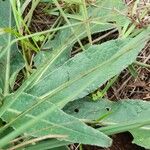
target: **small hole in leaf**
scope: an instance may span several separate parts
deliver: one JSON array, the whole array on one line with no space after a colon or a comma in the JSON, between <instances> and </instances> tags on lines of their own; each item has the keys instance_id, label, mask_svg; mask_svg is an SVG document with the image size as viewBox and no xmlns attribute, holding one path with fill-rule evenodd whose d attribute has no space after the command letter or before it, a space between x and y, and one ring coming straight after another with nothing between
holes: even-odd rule
<instances>
[{"instance_id":1,"label":"small hole in leaf","mask_svg":"<svg viewBox=\"0 0 150 150\"><path fill-rule=\"evenodd\" d=\"M112 109L108 107L107 108L106 106L106 110L109 111Z\"/></svg>"},{"instance_id":2,"label":"small hole in leaf","mask_svg":"<svg viewBox=\"0 0 150 150\"><path fill-rule=\"evenodd\" d=\"M73 110L75 111L74 112L78 113L79 111L79 109L77 108Z\"/></svg>"}]
</instances>

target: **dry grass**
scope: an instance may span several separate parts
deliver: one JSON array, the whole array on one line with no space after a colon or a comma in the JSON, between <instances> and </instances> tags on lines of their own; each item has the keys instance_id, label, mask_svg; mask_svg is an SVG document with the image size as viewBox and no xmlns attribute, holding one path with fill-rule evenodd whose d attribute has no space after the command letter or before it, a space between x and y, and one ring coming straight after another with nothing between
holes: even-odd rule
<instances>
[{"instance_id":1,"label":"dry grass","mask_svg":"<svg viewBox=\"0 0 150 150\"><path fill-rule=\"evenodd\" d=\"M150 69L141 67L142 66L135 66L138 74L139 75L135 78L130 74L128 70L124 70L120 75L118 80L116 84L113 86L111 88L108 92L107 95L107 97L113 100L116 99L126 99L130 98L137 99L150 100ZM137 59L139 61L145 63L150 64L150 44L149 42L140 54Z\"/></svg>"}]
</instances>

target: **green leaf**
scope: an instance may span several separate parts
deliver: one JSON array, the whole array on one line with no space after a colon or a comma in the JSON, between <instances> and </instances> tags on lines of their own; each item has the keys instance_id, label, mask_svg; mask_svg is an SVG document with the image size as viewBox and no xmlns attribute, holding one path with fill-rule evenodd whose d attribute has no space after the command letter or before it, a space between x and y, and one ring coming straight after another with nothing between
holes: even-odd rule
<instances>
[{"instance_id":1,"label":"green leaf","mask_svg":"<svg viewBox=\"0 0 150 150\"><path fill-rule=\"evenodd\" d=\"M23 67L24 65L23 58L22 58L17 46L14 44L11 48L7 50L6 54L4 55L2 59L0 59L0 66L1 70L0 77L0 88L5 94L9 92L9 85L12 89L13 88L15 80L18 73ZM3 28L4 32L1 36L0 34L0 53L3 51L4 47L5 47L10 44L10 43L13 38L13 36L9 33L5 33L5 29L8 28L12 29L13 27L13 18L11 10L11 6L9 1L0 1L0 28Z\"/></svg>"},{"instance_id":2,"label":"green leaf","mask_svg":"<svg viewBox=\"0 0 150 150\"><path fill-rule=\"evenodd\" d=\"M97 119L102 117L103 115L108 113L107 109L110 109L108 110L112 111L112 106L114 110L115 106L114 102L106 100L107 99L100 99L96 101L93 101L92 98L88 97L84 97L86 98L79 99L72 102L69 102L63 109L66 113L81 119L88 120L97 120Z\"/></svg>"},{"instance_id":3,"label":"green leaf","mask_svg":"<svg viewBox=\"0 0 150 150\"><path fill-rule=\"evenodd\" d=\"M118 129L116 133L120 132L118 130L121 132L126 131L130 131L134 138L133 143L134 143L149 149L150 147L149 142L150 144L150 128L149 126L145 126L138 128L133 129L127 126L135 122L138 125L136 122L142 122L142 120L149 120L150 106L150 102L146 102L141 100L124 100L116 102L109 101L104 99L100 99L99 101L94 102L89 98L85 98L83 99L77 100L73 102L71 102L64 108L65 112L80 119L86 120L88 121L99 120L101 124L107 125L109 131L109 126L113 126L114 124L116 128L117 130L117 126L118 124ZM119 128L121 124L126 124L126 126ZM115 132L115 128L113 132L115 133Z\"/></svg>"},{"instance_id":4,"label":"green leaf","mask_svg":"<svg viewBox=\"0 0 150 150\"><path fill-rule=\"evenodd\" d=\"M50 58L47 56L50 55L50 53L49 55L50 51L41 51L39 52L38 52L34 58L34 64L36 67L40 66L40 64L44 63L45 60Z\"/></svg>"},{"instance_id":5,"label":"green leaf","mask_svg":"<svg viewBox=\"0 0 150 150\"><path fill-rule=\"evenodd\" d=\"M104 147L107 147L111 145L111 139L103 133L84 124L81 120L64 113L60 108L63 108L68 102L85 96L93 91L98 87L117 74L133 62L140 51L144 46L150 35L146 30L144 31L133 39L117 40L113 40L100 45L95 45L91 46L84 52L75 56L73 59L68 60L70 51L73 45L77 40L70 29L65 33L63 33L59 42L56 34L52 47L52 52L48 58L39 66L36 72L32 74L14 94L4 98L1 95L0 99L3 99L3 104L0 110L0 117L8 123L5 127L0 129L1 132L6 127L11 125L15 130L3 137L0 141L0 147L7 145L9 141L23 134L38 137L49 134L57 134L62 135L62 140L79 143L96 145ZM0 80L2 81L0 92L5 94L6 96L9 92L9 81L13 87L16 75L19 71L16 60L11 63L12 59L10 59L13 51L13 47L8 49L2 61L4 63ZM102 14L99 14L94 17L104 17L106 14L112 16L108 19L104 19L104 22L97 21L90 23L92 33L103 31L114 28L114 25L123 25L123 20L116 16L119 14L113 11L111 15L112 8L116 7L121 10L125 7L111 0L110 2L112 6ZM2 41L0 45L1 53L4 47L9 46L13 37L9 34L2 34L0 40ZM80 22L72 20L72 24L79 23L75 28L76 33L79 39L87 36L87 34L84 30L84 22L80 28ZM9 7L9 15L8 17L9 21L6 27L12 28L12 26L10 1L0 2L0 4L5 3L5 6ZM101 9L108 5L105 0L104 2L99 0L97 4L101 4ZM108 114L105 114L96 120L107 119ZM95 14L100 10L98 8L94 13ZM71 40L66 40L65 35ZM14 52L15 56L19 57L15 51ZM3 81L3 71L4 73L4 84ZM105 125L110 121L106 120ZM15 71L10 71L13 67ZM2 42L5 38L6 43ZM100 28L96 28L101 24ZM92 14L93 17L93 12L88 12ZM2 12L2 13L4 17L4 12ZM2 89L5 92L1 92ZM68 61L64 64L67 59ZM117 105L116 108L118 110Z\"/></svg>"},{"instance_id":6,"label":"green leaf","mask_svg":"<svg viewBox=\"0 0 150 150\"><path fill-rule=\"evenodd\" d=\"M127 9L122 1L118 0L115 3L114 0L107 0L103 1L98 1L96 4L96 6L91 6L87 7L88 17L89 15L89 21L90 19L91 18L93 19L90 21L89 22L90 32L91 34L98 33L112 29L117 27L119 30L122 26L123 26L125 21L129 19L120 13L118 12L123 10L126 11ZM82 39L86 37L87 37L87 32L85 29L86 24L85 20L81 18L81 20L69 19L70 23L73 24L81 22L83 24L80 24L76 26L73 27L74 33L72 32L71 28L68 28L58 32L53 40L49 39L43 47L43 49L51 49L52 52L53 50L55 55L55 49L59 49L64 46L65 43L69 43L68 44L63 53L58 57L56 62L52 65L54 66L50 66L48 70L41 78L44 77L55 68L56 68L59 66L60 66L69 59L71 55L71 51L73 46L77 41L76 37L78 37L78 39ZM82 16L83 15L79 13L78 16ZM78 2L76 0L74 1ZM116 10L113 9L117 8L116 9ZM52 55L51 52L50 55ZM109 4L109 8L108 6ZM106 19L107 17L107 21ZM117 22L117 26L116 25Z\"/></svg>"},{"instance_id":7,"label":"green leaf","mask_svg":"<svg viewBox=\"0 0 150 150\"><path fill-rule=\"evenodd\" d=\"M42 81L39 85L36 83L41 89L35 90L35 85L29 90L31 95L31 91L36 95L41 94L43 88L47 89L49 95L42 97L36 97L36 106L41 107L44 112L41 113L41 109L37 109L36 111L40 111L37 117L33 118L32 117L24 124L16 130L4 138L0 141L0 145L5 145L9 141L22 133L27 130L30 134L31 132L29 127L33 127L38 121L44 118L48 115L51 116L55 116L54 112L57 112L57 107L53 103L54 103L61 108L70 101L88 94L92 90L98 86L103 83L114 75L118 74L119 72L131 63L136 57L138 53L144 45L145 39L146 41L148 37L146 30L133 39L121 40L114 40L104 43L100 45L91 46L89 49L82 53L77 55L66 63L61 67L52 72L44 82L46 86L41 85ZM13 95L5 99L3 106L0 113L5 117L9 117L9 114L6 115L6 111L11 109L12 103L15 108L19 103L17 103L18 99L22 92L25 88L21 86L21 90L19 90ZM26 119L25 116L21 115L17 119L17 114L14 115L15 123L21 124L24 120L19 123L16 120ZM19 108L23 109L16 113L20 113L23 111L27 112L27 108L24 107L27 103L26 99L24 105L21 101L22 108L19 104ZM35 106L32 102L28 108L33 111L30 112L34 114ZM58 132L58 130L51 130L55 133L63 133L62 129ZM52 106L50 107L45 103L40 104L46 100ZM73 141L78 140L77 138L71 137L72 133L69 138ZM60 123L55 119L55 125ZM60 114L63 114L62 110L59 115L55 118L59 118ZM94 142L90 139L87 143ZM52 108L47 110L46 111L45 107ZM27 87L29 81L24 85ZM64 121L66 116L60 121ZM52 87L50 86L54 86L53 89L48 89ZM84 144L85 139L82 138ZM75 128L77 126L71 125ZM66 125L66 120L64 124ZM79 135L80 138L83 137ZM96 142L96 139L93 140ZM49 83L48 85L45 83ZM12 116L10 118L14 118Z\"/></svg>"},{"instance_id":8,"label":"green leaf","mask_svg":"<svg viewBox=\"0 0 150 150\"><path fill-rule=\"evenodd\" d=\"M32 110L26 114L13 122L12 127L16 130L12 132L12 133L0 140L0 145L1 147L6 144L5 141L10 140L23 133L30 136L39 137L46 135L52 134L53 135L60 135L64 136L60 139L76 143L80 143L87 144L96 145L104 147L109 147L111 144L111 139L104 134L86 125L80 121L80 120L68 115L61 110L59 109L53 104L48 101L42 103L37 107L31 108L33 107L31 106L41 100L31 95L26 94L22 94L16 101L7 111L2 117L3 121L9 122L14 119L20 114L24 111L25 111L29 109ZM10 95L10 98L12 98L12 95ZM8 100L9 102L9 97Z\"/></svg>"},{"instance_id":9,"label":"green leaf","mask_svg":"<svg viewBox=\"0 0 150 150\"><path fill-rule=\"evenodd\" d=\"M60 66L66 62L71 56L71 51L73 46L76 42L77 40L75 36L72 32L70 28L67 28L57 33L54 40L48 40L46 44L44 45L43 49L48 49L50 50L48 54L47 52L47 56L49 54L50 56L55 55L60 51L62 47L65 47L62 53L58 56L57 61L54 62L52 66L51 64L45 73L44 74L44 75L40 77L42 78L46 77L45 76L56 68ZM93 25L92 23L91 27L92 31L91 31L92 33L96 32L100 32L114 28L114 25L110 25L106 24L102 25ZM74 30L76 34L79 39L86 37L87 35L86 31L84 30L85 26L84 24L81 24L74 27ZM78 23L78 21L72 20L71 23L73 24ZM48 59L50 59L49 56Z\"/></svg>"},{"instance_id":10,"label":"green leaf","mask_svg":"<svg viewBox=\"0 0 150 150\"><path fill-rule=\"evenodd\" d=\"M123 1L117 0L99 0L96 2L96 6L90 5L89 12L89 16L93 18L99 18L100 20L100 22L104 22L105 23L109 22L114 24L117 25L118 28L121 28L127 20L129 20L126 16L125 14L127 13L127 6Z\"/></svg>"},{"instance_id":11,"label":"green leaf","mask_svg":"<svg viewBox=\"0 0 150 150\"><path fill-rule=\"evenodd\" d=\"M57 49L56 49L53 51L52 52L46 61L39 66L37 71L26 81L25 81L23 85L18 92L17 96L18 96L20 92L20 94L26 89L30 86L37 82L46 75L50 72L56 67L54 66L60 66L60 64L63 64L67 59L68 61L68 51L66 51L66 49L75 42L77 41L76 38L73 38L73 41L71 37L70 39L72 40L67 41L67 44L65 41L63 45L60 45L56 42L55 45L59 45ZM96 31L99 32L101 31L99 30L103 30L107 28L105 27L109 27L106 29L110 28L108 29L112 28L112 24L111 23L107 24L108 23L104 24L102 22L102 28L96 28ZM76 25L78 26L78 30L80 29L80 26L77 25L80 25L81 25L82 22L80 22L78 23L73 24L71 25L75 27ZM79 33L81 34L77 36L84 36L82 35L86 33L86 32L83 27L82 33ZM97 24L96 23L95 25L93 25L95 29L95 26L96 25L97 27ZM4 110L2 110L1 112L2 114ZM114 29L114 24L113 27ZM47 71L48 69L48 73ZM70 33L70 30L69 31Z\"/></svg>"},{"instance_id":12,"label":"green leaf","mask_svg":"<svg viewBox=\"0 0 150 150\"><path fill-rule=\"evenodd\" d=\"M130 65L128 68L129 71L131 75L135 78L139 77L138 76L138 73L135 67L133 66L135 65Z\"/></svg>"},{"instance_id":13,"label":"green leaf","mask_svg":"<svg viewBox=\"0 0 150 150\"><path fill-rule=\"evenodd\" d=\"M84 119L95 120L108 112L112 112L111 113L108 117L104 118L103 122L104 124L108 124L125 123L129 121L136 120L138 119L136 118L147 118L148 116L149 109L150 103L145 101L139 100L123 100L116 102L110 101L106 99L100 99L97 101L91 101L93 100L89 97L81 99L68 103L64 108L65 112L70 114L71 115L81 119ZM78 113L77 113L73 110L78 109Z\"/></svg>"},{"instance_id":14,"label":"green leaf","mask_svg":"<svg viewBox=\"0 0 150 150\"><path fill-rule=\"evenodd\" d=\"M133 44L131 48L128 47L129 41L133 43L136 38L134 39L116 40L112 40L104 43L100 45L95 45L91 46L85 51L77 55L73 58L68 61L63 65L49 74L38 82L32 85L26 92L33 95L38 96L42 98L46 98L53 103L58 104L61 108L67 103L72 100L80 98L85 96L92 92L108 80L114 76L118 74L135 60L138 54L145 44L144 42L140 43L140 42ZM75 93L74 92L79 94L71 99L70 100L71 95Z\"/></svg>"},{"instance_id":15,"label":"green leaf","mask_svg":"<svg viewBox=\"0 0 150 150\"><path fill-rule=\"evenodd\" d=\"M130 131L132 134L134 138L133 143L134 143L143 147L147 149L150 149L150 125L148 126L146 126L142 128L136 129Z\"/></svg>"}]
</instances>

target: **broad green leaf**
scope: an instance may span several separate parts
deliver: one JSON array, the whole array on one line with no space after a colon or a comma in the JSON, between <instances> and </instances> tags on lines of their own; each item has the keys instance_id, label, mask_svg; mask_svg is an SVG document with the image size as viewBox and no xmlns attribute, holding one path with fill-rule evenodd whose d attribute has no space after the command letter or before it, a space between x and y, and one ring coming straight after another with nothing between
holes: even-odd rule
<instances>
[{"instance_id":1,"label":"broad green leaf","mask_svg":"<svg viewBox=\"0 0 150 150\"><path fill-rule=\"evenodd\" d=\"M7 91L9 87L10 85L12 89L14 84L16 77L18 73L23 67L24 65L23 58L22 58L17 46L15 44L9 49L8 49L6 53L0 61L0 66L1 70L0 77L0 90L1 88L4 93L4 89L6 90L5 92L9 92ZM0 28L3 28L4 32L6 28L14 29L13 28L13 18L11 10L11 6L9 1L0 1ZM11 34L9 33L5 33L5 32L1 35L0 36L0 53L3 51L4 47L5 47L10 44L10 43L13 38Z\"/></svg>"},{"instance_id":2,"label":"broad green leaf","mask_svg":"<svg viewBox=\"0 0 150 150\"><path fill-rule=\"evenodd\" d=\"M25 124L24 124L15 131L4 138L0 141L0 145L5 145L7 141L12 139L19 135L28 129L40 120L44 118L48 115L53 116L52 112L57 108L53 103L54 103L61 108L70 101L75 99L79 97L82 97L86 95L94 89L104 82L110 78L114 75L118 73L132 62L136 57L138 53L144 45L145 41L149 38L149 34L146 30L133 39L119 40L114 40L98 45L93 46L88 50L82 53L77 55L66 63L61 67L52 72L53 73L47 76L50 78L42 82L46 83L44 84L49 83L45 89L51 94L49 95L37 97L38 101L46 101L50 103L52 107L48 110L44 109L44 112L40 113L37 117L30 120ZM6 111L11 109L11 107L15 102L17 105L18 98L22 95L22 91L25 89L24 86L13 95L9 98L5 98L2 109L1 108L0 112L3 116L8 117L8 115L6 115ZM43 87L39 83L39 87L41 86L41 89L37 90L33 89L37 86L32 87L28 92L31 94L31 91L35 95L40 95ZM36 105L36 106L44 108L44 105L49 106L45 103L42 103L42 105ZM51 86L55 89L48 89L46 88ZM34 109L31 103L30 108L34 111ZM29 81L24 84L26 88ZM26 109L19 112L19 115L23 111L25 111ZM22 115L19 120L24 118ZM53 85L57 83L59 85ZM23 103L23 108L25 107ZM17 117L15 116L14 120ZM35 77L34 73L33 77ZM53 84L51 83L53 80ZM94 84L91 83L94 82ZM18 121L15 122L18 123ZM144 39L143 37L144 34ZM32 79L32 75L31 78Z\"/></svg>"},{"instance_id":3,"label":"broad green leaf","mask_svg":"<svg viewBox=\"0 0 150 150\"><path fill-rule=\"evenodd\" d=\"M6 135L13 131L13 128L10 127L8 128L4 131L1 133L0 134L0 139L1 139ZM4 123L2 119L0 119L0 127L1 129L4 125ZM5 147L4 148L6 149L11 146L14 146L12 145L14 144L10 143Z\"/></svg>"},{"instance_id":4,"label":"broad green leaf","mask_svg":"<svg viewBox=\"0 0 150 150\"><path fill-rule=\"evenodd\" d=\"M145 126L141 128L132 130L130 131L132 134L134 138L133 143L134 143L143 147L147 149L150 149L150 124L149 126Z\"/></svg>"},{"instance_id":5,"label":"broad green leaf","mask_svg":"<svg viewBox=\"0 0 150 150\"><path fill-rule=\"evenodd\" d=\"M149 120L150 106L150 102L146 102L141 100L123 100L116 102L114 102L102 99L98 101L94 102L89 98L86 98L71 102L64 108L65 112L69 114L78 118L83 119L88 121L97 120L102 124L108 125L114 125L119 127L120 124L125 124L128 126L128 123L135 122L140 122L141 119ZM137 144L146 148L149 149L150 147L149 142L150 144L150 126L142 126L144 127L134 129L130 129L128 128L128 131L130 131L134 138L133 143Z\"/></svg>"},{"instance_id":6,"label":"broad green leaf","mask_svg":"<svg viewBox=\"0 0 150 150\"><path fill-rule=\"evenodd\" d=\"M45 63L43 62L47 59L49 59L48 56L50 52L51 51L41 51L39 52L38 52L36 56L34 58L34 65L37 67L41 65L39 64Z\"/></svg>"},{"instance_id":7,"label":"broad green leaf","mask_svg":"<svg viewBox=\"0 0 150 150\"><path fill-rule=\"evenodd\" d=\"M115 103L111 101L109 101L106 99L102 99L95 101L91 100L93 99L89 97L86 97L78 100L72 101L74 102L69 102L63 109L66 113L81 119L90 120L97 120L99 118L103 117L104 114L108 114L109 111L110 111L110 112L114 111L112 109L113 106L113 109L116 109ZM108 112L108 108L109 110Z\"/></svg>"},{"instance_id":8,"label":"broad green leaf","mask_svg":"<svg viewBox=\"0 0 150 150\"><path fill-rule=\"evenodd\" d=\"M35 83L39 81L39 80L44 77L43 76L44 74L44 76L53 70L57 64L59 67L61 63L62 65L67 59L68 61L68 52L66 50L71 45L78 40L75 39L77 38L73 38L73 41L72 38L69 39L72 39L68 41L66 42L68 43L64 42L63 46L58 44L56 41L56 45L59 45L58 48L53 51L52 52L46 61L40 65L35 73L26 81L24 83L18 92L16 96L17 98L20 92L21 95L22 92L30 86L31 86ZM102 28L104 28L106 31L107 24L102 24ZM81 34L78 36L80 36L86 33L87 32L83 30ZM112 24L108 24L110 30L110 26L112 29ZM75 24L71 24L74 25L78 25L80 24L81 26L81 23L77 23ZM98 32L102 29L99 28L97 28L97 32ZM4 108L1 112L1 115L4 111ZM114 29L114 24L113 27ZM79 27L80 29L80 26Z\"/></svg>"},{"instance_id":9,"label":"broad green leaf","mask_svg":"<svg viewBox=\"0 0 150 150\"><path fill-rule=\"evenodd\" d=\"M43 49L50 49L49 53L46 54L52 55L56 55L57 52L61 50L61 48L65 46L65 48L62 53L58 56L57 61L54 62L52 66L51 64L45 73L41 78L45 77L45 76L56 68L60 66L66 62L71 56L71 51L73 46L76 42L77 40L75 36L76 35L79 39L83 38L87 36L87 34L85 30L85 25L83 24L81 24L74 27L74 30L75 34L73 34L70 28L65 29L57 33L54 40L48 40L48 42L44 45ZM99 25L93 25L92 23L91 27L92 33L96 32L100 32L108 30L114 28L114 25L105 24ZM73 20L70 22L73 24L78 23L77 21ZM49 60L49 57L48 58Z\"/></svg>"},{"instance_id":10,"label":"broad green leaf","mask_svg":"<svg viewBox=\"0 0 150 150\"><path fill-rule=\"evenodd\" d=\"M107 117L102 120L104 124L108 124L125 123L129 121L136 120L138 119L136 118L146 118L148 117L148 113L150 110L149 105L150 107L150 103L145 101L139 100L121 100L117 102L110 101L106 99L101 99L97 101L91 101L93 100L89 97L81 99L77 100L76 100L67 104L64 108L65 112L70 114L71 115L76 117L82 119L96 120L109 112L111 113L107 116ZM73 111L78 108L78 112Z\"/></svg>"},{"instance_id":11,"label":"broad green leaf","mask_svg":"<svg viewBox=\"0 0 150 150\"><path fill-rule=\"evenodd\" d=\"M148 38L149 34L143 32L143 36L138 36L134 39L120 40L113 40L100 45L95 45L90 47L84 52L71 59L64 64L60 67L54 70L55 66L59 66L64 63L64 57L65 61L69 59L68 55L73 44L77 41L72 33L68 30L71 34L72 34L73 38L68 36L71 41L64 42L66 41L54 42L53 40L54 46L52 44L53 52L49 58L42 62L43 66L37 70L37 73L29 78L21 87L18 91L10 96L5 98L1 113L0 114L3 114L2 119L8 123L16 119L16 121L11 125L16 130L11 133L0 140L0 145L3 146L9 141L23 133L33 136L39 137L43 135L52 134L68 135L62 139L67 141L80 143L87 144L92 144L100 146L107 147L111 145L111 140L104 134L86 125L79 120L74 117L68 115L58 108L61 108L70 101L83 97L90 93L109 79L118 73L132 63L135 59L139 52L144 46ZM111 20L106 20L106 22L113 21L119 24L123 22L112 16ZM9 70L5 73L8 77L5 79L10 79L13 85L14 80L13 75L9 77ZM48 68L49 72L46 72L44 78L40 76L36 79L40 73L43 74ZM7 58L7 62L9 61L10 53L12 51L12 47L8 51ZM86 36L86 32L82 32L79 36L80 39ZM33 109L23 116L17 117L29 109ZM45 100L45 102L41 103L36 107L32 106L42 100ZM114 28L114 24L109 23L107 30L111 28ZM7 69L4 68L4 70L8 70L11 66L7 63L5 63ZM26 90L24 94L22 92L33 83L35 83L30 88ZM98 28L97 28L91 33L95 33ZM104 30L106 30L105 25L103 23ZM41 130L41 129L49 128L46 130ZM65 42L67 46L63 46ZM6 43L5 46L10 43ZM13 68L16 68L15 64ZM47 63L44 65L45 61ZM43 86L43 82L45 83Z\"/></svg>"},{"instance_id":12,"label":"broad green leaf","mask_svg":"<svg viewBox=\"0 0 150 150\"><path fill-rule=\"evenodd\" d=\"M80 120L68 115L61 110L59 109L53 104L48 101L46 101L42 103L36 107L32 108L32 104L38 103L39 99L38 98L31 95L26 94L22 94L16 101L7 111L2 117L3 121L9 122L14 119L20 114L24 111L25 111L31 108L33 109L25 115L16 120L12 125L12 127L16 130L10 134L9 135L0 140L0 146L3 146L3 144L7 144L5 142L6 139L9 140L23 133L30 136L38 137L51 134L54 135L61 135L65 137L60 138L60 139L68 141L75 143L80 143L87 144L96 145L104 147L109 147L111 144L111 139L104 134L86 125L80 121ZM10 99L12 96L11 94Z\"/></svg>"},{"instance_id":13,"label":"broad green leaf","mask_svg":"<svg viewBox=\"0 0 150 150\"><path fill-rule=\"evenodd\" d=\"M95 5L90 5L89 12L89 16L93 18L99 18L100 22L106 22L104 23L111 22L117 25L118 28L122 27L123 25L124 27L124 23L128 20L126 16L127 10L127 6L123 1L117 0L97 0Z\"/></svg>"},{"instance_id":14,"label":"broad green leaf","mask_svg":"<svg viewBox=\"0 0 150 150\"><path fill-rule=\"evenodd\" d=\"M87 7L87 11L89 18L92 18L90 22L89 20L90 26L91 34L99 32L106 31L115 27L121 28L126 20L129 20L126 16L120 13L119 12L119 11L123 11L125 12L127 11L127 7L126 6L122 1L118 0L114 1L115 0L107 0L101 1L97 1L95 5L89 5L91 6ZM57 45L55 44L56 42L53 42L56 41L61 44L62 44L69 40L69 39L74 37L74 33L72 33L71 29L67 29L58 33L56 37L53 41L50 42L52 44L54 43L54 48L59 45ZM87 35L85 28L85 27L87 23L86 22L81 25L74 27L73 28L77 36L80 35L79 37L80 39L86 37ZM82 19L80 21L73 19L69 19L69 20L72 24L76 22L83 22L86 20ZM83 32L85 34L81 35L79 34ZM82 13L81 15L79 11L79 14L81 17ZM118 23L118 26L116 26L116 23ZM117 21L120 20L122 21ZM48 43L49 43L49 41L47 42Z\"/></svg>"},{"instance_id":15,"label":"broad green leaf","mask_svg":"<svg viewBox=\"0 0 150 150\"><path fill-rule=\"evenodd\" d=\"M110 1L106 0L104 1L98 1L95 5L97 6L93 6L87 7L87 11L88 13L89 19L92 18L92 19L89 24L91 34L98 33L112 29L117 27L118 29L122 27L123 26L125 21L129 19L120 13L118 12L123 10L126 12L127 8L126 10L125 4L122 1L118 0L115 2L112 0ZM55 68L62 65L62 64L70 58L71 54L70 55L73 46L77 41L77 36L79 40L80 39L87 37L87 32L85 29L86 23L84 19L81 18L82 14L79 13L78 15L80 16L81 20L69 19L70 23L73 24L81 22L83 24L80 24L72 28L72 29L70 28L68 28L58 32L55 36L54 40L49 39L45 45L44 45L43 49L50 49L55 52L56 49L59 49L64 46L65 43L69 43L68 44L66 48L62 54L58 57L56 62L52 65L54 66L50 66L48 70L41 78L43 77ZM72 32L72 31L73 28L74 32ZM113 9L117 8L116 9L116 10ZM109 3L109 8L108 6ZM105 19L108 18L107 20ZM117 26L116 24L117 22Z\"/></svg>"},{"instance_id":16,"label":"broad green leaf","mask_svg":"<svg viewBox=\"0 0 150 150\"><path fill-rule=\"evenodd\" d=\"M33 95L38 96L42 98L48 98L50 102L57 104L62 107L67 103L72 100L80 98L85 96L92 92L108 80L114 76L118 74L135 60L138 54L145 44L145 42L141 42L141 40L137 43L131 45L131 48L128 47L129 41L130 40L131 44L137 38L133 39L117 40L113 40L104 43L100 45L95 45L91 46L85 51L77 55L73 58L68 61L63 65L49 74L34 85L29 88L26 92ZM69 99L74 92L79 93L76 97Z\"/></svg>"}]
</instances>

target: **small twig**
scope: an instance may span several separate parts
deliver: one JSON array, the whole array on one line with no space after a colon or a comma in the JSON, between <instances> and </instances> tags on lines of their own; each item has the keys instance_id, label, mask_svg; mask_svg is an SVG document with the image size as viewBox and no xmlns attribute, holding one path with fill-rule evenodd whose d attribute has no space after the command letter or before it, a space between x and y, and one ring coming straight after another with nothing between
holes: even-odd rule
<instances>
[{"instance_id":1,"label":"small twig","mask_svg":"<svg viewBox=\"0 0 150 150\"><path fill-rule=\"evenodd\" d=\"M115 28L116 29L114 29L107 33L99 37L92 41L92 44L94 44L99 41L105 38L111 34L112 34L117 31L119 30ZM76 49L76 50L72 52L72 56L73 55L81 51L81 48L80 48Z\"/></svg>"},{"instance_id":2,"label":"small twig","mask_svg":"<svg viewBox=\"0 0 150 150\"><path fill-rule=\"evenodd\" d=\"M112 34L117 31L119 30L115 28L116 29L114 29L107 33L94 40L93 40L92 44L93 44L103 39L111 34Z\"/></svg>"}]
</instances>

